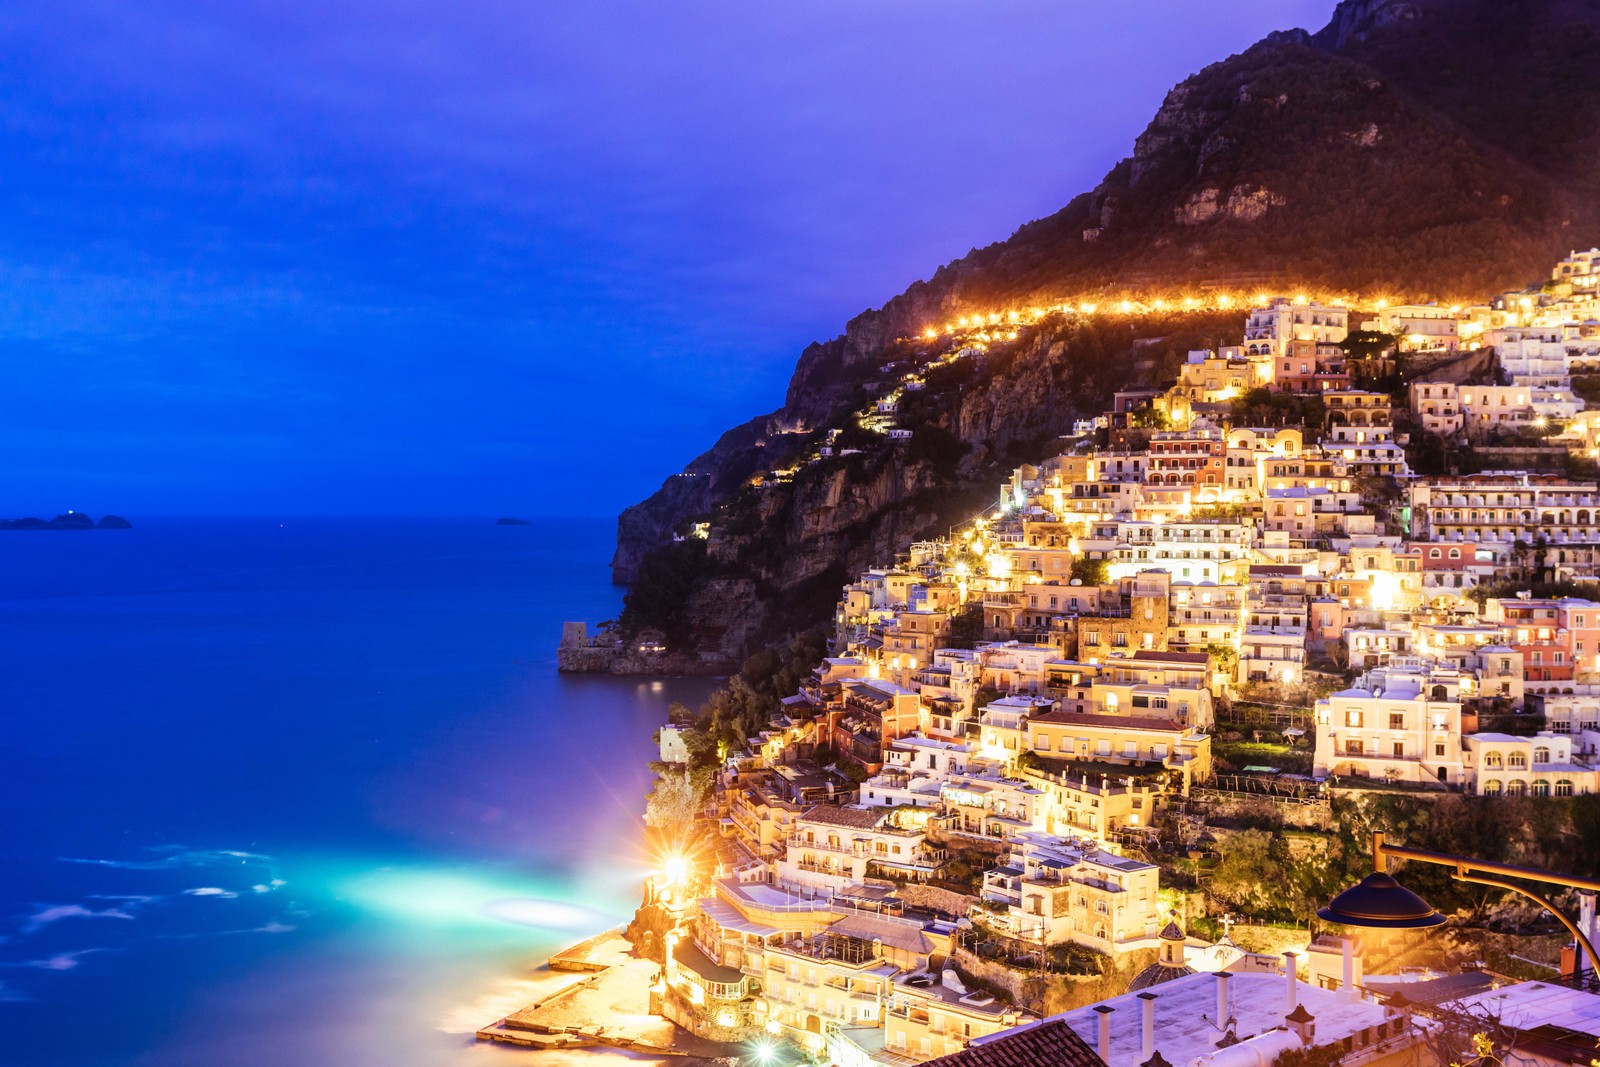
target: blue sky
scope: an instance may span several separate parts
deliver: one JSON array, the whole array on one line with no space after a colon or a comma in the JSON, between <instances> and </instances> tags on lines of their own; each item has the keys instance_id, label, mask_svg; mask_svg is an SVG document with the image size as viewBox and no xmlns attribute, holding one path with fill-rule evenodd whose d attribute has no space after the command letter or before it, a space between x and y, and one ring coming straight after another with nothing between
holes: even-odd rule
<instances>
[{"instance_id":1,"label":"blue sky","mask_svg":"<svg viewBox=\"0 0 1600 1067\"><path fill-rule=\"evenodd\" d=\"M327 0L101 3L0 3L0 456L0 516L77 508L94 513L610 514L646 494L729 426L778 405L798 351L947 261L1059 207L1123 155L1173 82L1277 29L1325 23L1331 2L1129 3L889 0L770 3Z\"/></svg>"}]
</instances>

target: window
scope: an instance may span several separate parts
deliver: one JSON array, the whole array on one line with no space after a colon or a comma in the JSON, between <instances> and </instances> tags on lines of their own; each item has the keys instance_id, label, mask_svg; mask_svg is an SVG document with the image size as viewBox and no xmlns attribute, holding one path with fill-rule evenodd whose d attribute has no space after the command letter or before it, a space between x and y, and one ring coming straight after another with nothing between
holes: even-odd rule
<instances>
[{"instance_id":1,"label":"window","mask_svg":"<svg viewBox=\"0 0 1600 1067\"><path fill-rule=\"evenodd\" d=\"M1394 730L1401 730L1405 729L1405 716L1403 712L1391 712L1389 716L1389 729Z\"/></svg>"},{"instance_id":2,"label":"window","mask_svg":"<svg viewBox=\"0 0 1600 1067\"><path fill-rule=\"evenodd\" d=\"M1550 762L1550 749L1546 746L1535 747L1533 754L1533 762L1536 764L1546 764Z\"/></svg>"},{"instance_id":3,"label":"window","mask_svg":"<svg viewBox=\"0 0 1600 1067\"><path fill-rule=\"evenodd\" d=\"M1570 780L1562 779L1555 782L1554 795L1563 797L1573 795L1573 784Z\"/></svg>"}]
</instances>

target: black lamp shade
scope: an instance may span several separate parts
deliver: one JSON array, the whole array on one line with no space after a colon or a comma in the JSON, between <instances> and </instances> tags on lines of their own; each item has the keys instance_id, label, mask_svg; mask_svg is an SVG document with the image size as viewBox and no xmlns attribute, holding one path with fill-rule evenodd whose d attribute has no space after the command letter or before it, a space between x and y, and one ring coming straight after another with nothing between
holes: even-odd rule
<instances>
[{"instance_id":1,"label":"black lamp shade","mask_svg":"<svg viewBox=\"0 0 1600 1067\"><path fill-rule=\"evenodd\" d=\"M1419 896L1403 887L1388 873L1374 873L1339 894L1325 907L1318 910L1318 917L1327 921L1349 926L1385 929L1413 929L1430 928L1444 924L1448 920Z\"/></svg>"}]
</instances>

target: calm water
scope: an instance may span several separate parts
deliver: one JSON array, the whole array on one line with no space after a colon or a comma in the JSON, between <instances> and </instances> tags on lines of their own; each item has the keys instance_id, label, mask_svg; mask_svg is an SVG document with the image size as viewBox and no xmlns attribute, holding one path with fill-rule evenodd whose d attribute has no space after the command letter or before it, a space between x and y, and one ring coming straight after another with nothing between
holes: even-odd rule
<instances>
[{"instance_id":1,"label":"calm water","mask_svg":"<svg viewBox=\"0 0 1600 1067\"><path fill-rule=\"evenodd\" d=\"M620 596L608 583L609 519L502 528L482 520L147 520L130 532L0 533L0 1064L305 1065L512 1063L528 1054L474 1046L469 1032L522 1001L527 963L630 914L645 865L638 832L652 733L671 698L699 700L704 684L559 677L552 656L562 619L614 616Z\"/></svg>"}]
</instances>

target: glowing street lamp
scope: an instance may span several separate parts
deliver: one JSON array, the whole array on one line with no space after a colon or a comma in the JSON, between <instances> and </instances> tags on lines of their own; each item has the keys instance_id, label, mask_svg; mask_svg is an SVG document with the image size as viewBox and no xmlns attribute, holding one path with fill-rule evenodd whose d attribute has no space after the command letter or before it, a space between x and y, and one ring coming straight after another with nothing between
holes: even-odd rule
<instances>
[{"instance_id":1,"label":"glowing street lamp","mask_svg":"<svg viewBox=\"0 0 1600 1067\"><path fill-rule=\"evenodd\" d=\"M1319 918L1342 925L1379 929L1426 929L1444 924L1448 919L1414 893L1402 887L1386 870L1388 856L1454 868L1455 880L1510 890L1532 901L1554 916L1565 928L1585 955L1590 966L1600 975L1600 955L1578 926L1548 901L1498 875L1591 892L1600 891L1600 880L1585 879L1543 870L1496 863L1387 844L1384 832L1373 832L1373 873L1339 894L1316 913Z\"/></svg>"}]
</instances>

